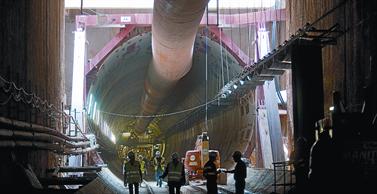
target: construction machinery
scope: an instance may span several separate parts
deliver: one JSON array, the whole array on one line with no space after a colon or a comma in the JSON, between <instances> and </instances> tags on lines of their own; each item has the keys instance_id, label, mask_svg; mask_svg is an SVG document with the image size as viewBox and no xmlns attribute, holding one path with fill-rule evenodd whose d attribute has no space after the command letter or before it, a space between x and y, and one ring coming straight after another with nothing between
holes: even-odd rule
<instances>
[{"instance_id":1,"label":"construction machinery","mask_svg":"<svg viewBox=\"0 0 377 194\"><path fill-rule=\"evenodd\" d=\"M185 159L184 163L186 171L188 174L188 179L190 180L194 180L203 179L203 168L206 162L208 161L209 157L209 152L216 152L216 157L215 164L217 168L220 168L220 156L219 151L215 150L209 150L209 138L207 134L207 132L203 132L202 134L197 136L197 138L194 150L189 150L186 152Z\"/></svg>"}]
</instances>

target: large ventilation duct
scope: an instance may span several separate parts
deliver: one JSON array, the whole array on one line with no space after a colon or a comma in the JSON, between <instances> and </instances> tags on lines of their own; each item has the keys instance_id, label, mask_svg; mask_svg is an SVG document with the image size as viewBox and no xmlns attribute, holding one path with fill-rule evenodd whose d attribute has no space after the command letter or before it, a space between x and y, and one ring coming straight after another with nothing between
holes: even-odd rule
<instances>
[{"instance_id":1,"label":"large ventilation duct","mask_svg":"<svg viewBox=\"0 0 377 194\"><path fill-rule=\"evenodd\" d=\"M208 0L155 0L154 3L152 29L152 50L153 58L148 70L144 85L145 89L142 100L141 115L151 115L155 113L164 99L165 99L177 82L180 79L190 70L192 62L194 40ZM139 118L136 123L136 132L140 134L144 131L153 118Z\"/></svg>"}]
</instances>

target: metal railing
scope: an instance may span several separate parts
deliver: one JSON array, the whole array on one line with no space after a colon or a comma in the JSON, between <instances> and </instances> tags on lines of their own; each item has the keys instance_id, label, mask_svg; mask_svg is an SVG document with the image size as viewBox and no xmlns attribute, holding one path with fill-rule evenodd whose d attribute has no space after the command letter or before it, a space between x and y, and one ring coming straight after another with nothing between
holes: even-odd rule
<instances>
[{"instance_id":1,"label":"metal railing","mask_svg":"<svg viewBox=\"0 0 377 194\"><path fill-rule=\"evenodd\" d=\"M279 161L277 162L273 162L274 181L274 185L273 183L274 188L274 192L277 193L277 186L283 186L283 192L284 194L296 184L294 183L293 182L293 171L292 173L293 165L293 161ZM282 183L278 183L278 172L282 172L283 179ZM289 175L289 180L287 180L287 175Z\"/></svg>"},{"instance_id":2,"label":"metal railing","mask_svg":"<svg viewBox=\"0 0 377 194\"><path fill-rule=\"evenodd\" d=\"M5 80L4 78L0 76L0 108L8 110L8 114L1 114L0 119L1 123L10 127L7 129L1 129L0 134L3 139L0 143L0 147L30 147L38 149L47 149L62 154L82 154L96 148L96 146L91 146L90 141L82 131L75 118L64 112L64 107L62 103L61 109L51 104L47 100L43 100L34 93L28 92L23 88L16 85L15 82ZM81 133L81 137L77 137L78 132L73 136L67 136L65 132L72 124L76 131ZM23 107L25 115L23 120L19 113L23 109L19 107ZM16 111L16 116L12 116L11 112Z\"/></svg>"}]
</instances>

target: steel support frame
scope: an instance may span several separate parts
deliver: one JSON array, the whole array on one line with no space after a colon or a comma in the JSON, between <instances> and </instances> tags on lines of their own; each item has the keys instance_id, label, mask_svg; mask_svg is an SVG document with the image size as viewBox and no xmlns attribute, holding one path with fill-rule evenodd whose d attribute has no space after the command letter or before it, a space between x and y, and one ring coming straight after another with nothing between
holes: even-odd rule
<instances>
[{"instance_id":1,"label":"steel support frame","mask_svg":"<svg viewBox=\"0 0 377 194\"><path fill-rule=\"evenodd\" d=\"M97 27L124 27L128 25L148 26L152 24L152 13L139 13L134 14L117 14L95 15L80 15L76 16L76 28ZM208 13L208 25L215 25L219 24L220 27L228 27L258 23L262 22L281 21L286 21L286 13L285 9L275 9L271 10L261 11L249 13L233 14L224 14ZM204 15L201 21L200 25L207 25L207 20L206 15Z\"/></svg>"},{"instance_id":2,"label":"steel support frame","mask_svg":"<svg viewBox=\"0 0 377 194\"><path fill-rule=\"evenodd\" d=\"M131 34L131 32L135 29L136 25L128 25L124 28L120 29L119 33L114 36L97 54L93 57L87 65L87 69L86 67L85 72L86 76L91 70L92 72L93 68L99 69L102 64L102 63L110 53L127 39L128 39Z\"/></svg>"},{"instance_id":3,"label":"steel support frame","mask_svg":"<svg viewBox=\"0 0 377 194\"><path fill-rule=\"evenodd\" d=\"M84 93L86 97L89 90L91 83L95 80L97 71L102 65L104 61L117 47L130 38L131 34L131 33L136 27L136 25L128 25L124 28L120 29L119 33L114 36L93 58L85 65L85 71L84 69L85 77L85 89Z\"/></svg>"}]
</instances>

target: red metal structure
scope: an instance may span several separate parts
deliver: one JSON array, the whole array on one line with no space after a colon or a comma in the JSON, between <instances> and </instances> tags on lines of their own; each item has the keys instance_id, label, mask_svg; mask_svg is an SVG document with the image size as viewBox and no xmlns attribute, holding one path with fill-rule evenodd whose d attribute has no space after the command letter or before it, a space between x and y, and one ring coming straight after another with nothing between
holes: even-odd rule
<instances>
[{"instance_id":1,"label":"red metal structure","mask_svg":"<svg viewBox=\"0 0 377 194\"><path fill-rule=\"evenodd\" d=\"M130 38L131 32L135 29L136 25L128 25L124 28L120 29L119 33L114 36L96 55L92 58L88 64L88 69L85 69L85 74L88 74L93 68L97 68L98 69L109 54L116 48L126 40Z\"/></svg>"},{"instance_id":2,"label":"red metal structure","mask_svg":"<svg viewBox=\"0 0 377 194\"><path fill-rule=\"evenodd\" d=\"M84 74L85 72L85 81L84 79L85 91L84 90L85 96L86 96L92 82L95 80L97 71L102 65L107 56L115 49L124 42L130 38L131 38L131 32L137 27L134 25L127 25L127 27L120 29L119 33L114 36L92 59L86 64L85 65Z\"/></svg>"},{"instance_id":3,"label":"red metal structure","mask_svg":"<svg viewBox=\"0 0 377 194\"><path fill-rule=\"evenodd\" d=\"M95 15L80 15L76 16L76 27L123 27L130 24L140 26L147 26L152 25L152 21L153 17L152 13L138 13L134 14L117 14ZM231 14L222 14L208 13L208 25L215 25L219 24L221 27L225 27L243 25L252 24L260 22L282 21L286 21L286 16L285 9L271 9L273 10L260 11L251 13ZM200 21L200 25L203 25L207 24L207 19L205 14ZM219 18L219 21L216 19Z\"/></svg>"},{"instance_id":4,"label":"red metal structure","mask_svg":"<svg viewBox=\"0 0 377 194\"><path fill-rule=\"evenodd\" d=\"M144 84L145 90L142 100L141 115L152 115L157 111L160 103L174 86L176 82L186 74L191 69L192 51L193 44L197 31L199 25L209 25L209 37L225 47L236 59L243 67L253 65L252 61L226 34L222 32L221 27L226 27L239 26L253 24L260 22L277 21L285 20L285 9L275 9L250 13L228 14L214 14L216 13L203 14L206 3L201 1L196 2L181 0L179 6L175 5L175 10L167 10L167 7L171 6L172 2L156 1L154 6L153 13L129 14L82 15L76 16L76 27L84 29L87 27L124 27L95 57L90 60L85 69L86 77L86 91L88 91L90 85L96 76L96 69L99 69L106 58L112 51L131 36L131 32L136 28L152 25L152 47L153 59L150 66ZM136 131L139 133L143 132L148 125L152 118L139 118L136 124ZM195 10L203 10L198 12Z\"/></svg>"}]
</instances>

